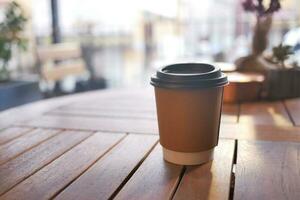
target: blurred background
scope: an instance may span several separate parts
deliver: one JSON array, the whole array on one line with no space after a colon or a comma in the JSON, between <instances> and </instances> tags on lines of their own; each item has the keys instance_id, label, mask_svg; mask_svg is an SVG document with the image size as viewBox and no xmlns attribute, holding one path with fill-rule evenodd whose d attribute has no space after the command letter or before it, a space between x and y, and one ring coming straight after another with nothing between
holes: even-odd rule
<instances>
[{"instance_id":1,"label":"blurred background","mask_svg":"<svg viewBox=\"0 0 300 200\"><path fill-rule=\"evenodd\" d=\"M256 16L251 13L245 12L242 6L242 1L234 0L212 0L208 1L190 0L109 0L71 0L18 0L17 3L21 8L26 19L22 32L22 37L26 39L26 50L22 50L16 46L12 46L11 58L7 64L11 81L29 81L37 83L43 98L102 88L138 87L148 85L150 75L158 68L169 63L191 61L212 63L217 62L224 62L223 68L235 68L232 64L237 58L251 54L251 43L253 35L253 28L256 22ZM273 15L273 20L266 52L272 52L272 47L283 43L293 45L295 53L290 57L295 62L300 62L299 54L300 44L300 1L294 0L281 0L281 11ZM11 1L7 0L0 0L0 7L3 21L7 8Z\"/></svg>"}]
</instances>

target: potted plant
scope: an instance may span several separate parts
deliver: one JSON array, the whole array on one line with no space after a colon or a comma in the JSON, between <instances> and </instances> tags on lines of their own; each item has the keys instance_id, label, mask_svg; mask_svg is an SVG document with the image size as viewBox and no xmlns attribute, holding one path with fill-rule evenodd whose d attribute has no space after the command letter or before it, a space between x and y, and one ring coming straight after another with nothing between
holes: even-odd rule
<instances>
[{"instance_id":1,"label":"potted plant","mask_svg":"<svg viewBox=\"0 0 300 200\"><path fill-rule=\"evenodd\" d=\"M27 20L19 4L15 2L8 3L8 5L3 17L3 21L0 24L0 58L1 62L0 71L0 82L9 81L9 75L8 65L10 60L11 60L13 48L16 48L20 50L26 50L27 46L27 40L22 34L26 24Z\"/></svg>"},{"instance_id":2,"label":"potted plant","mask_svg":"<svg viewBox=\"0 0 300 200\"><path fill-rule=\"evenodd\" d=\"M285 62L293 52L293 47L281 44L273 48L272 55L268 57L263 54L268 45L268 34L270 31L272 23L272 18L273 14L281 9L280 0L269 0L269 5L265 6L263 0L245 0L242 4L245 11L253 13L256 15L256 23L254 27L254 31L252 41L252 50L250 55L237 59L235 62L238 71L242 73L258 73L264 76L265 80L263 84L263 88L260 95L262 98L271 99L269 100L281 99L300 96L300 80L299 67L288 66Z\"/></svg>"},{"instance_id":3,"label":"potted plant","mask_svg":"<svg viewBox=\"0 0 300 200\"><path fill-rule=\"evenodd\" d=\"M0 111L10 107L33 101L41 98L37 81L20 80L13 80L10 74L8 66L11 59L13 55L13 50L16 49L24 51L27 47L27 38L23 34L26 24L27 20L21 7L19 4L13 1L5 5L5 9L2 14L2 18L0 22Z\"/></svg>"},{"instance_id":4,"label":"potted plant","mask_svg":"<svg viewBox=\"0 0 300 200\"><path fill-rule=\"evenodd\" d=\"M263 53L267 47L268 43L268 34L271 28L272 22L272 17L274 13L280 10L281 6L279 0L270 0L269 7L266 8L263 3L263 0L245 0L242 4L245 11L253 13L256 15L256 24L254 27L254 31L252 41L252 51L250 55L237 59L235 63L237 67L237 71L248 72L257 72L263 74L270 69L277 68L273 64L266 61L263 56Z\"/></svg>"}]
</instances>

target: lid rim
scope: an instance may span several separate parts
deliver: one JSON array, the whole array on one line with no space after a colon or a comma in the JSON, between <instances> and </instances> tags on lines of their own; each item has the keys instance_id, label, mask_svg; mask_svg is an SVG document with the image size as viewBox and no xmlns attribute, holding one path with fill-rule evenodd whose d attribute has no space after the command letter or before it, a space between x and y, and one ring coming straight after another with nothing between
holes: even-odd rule
<instances>
[{"instance_id":1,"label":"lid rim","mask_svg":"<svg viewBox=\"0 0 300 200\"><path fill-rule=\"evenodd\" d=\"M209 64L203 63L180 63L178 64L168 65L161 68L154 74L151 78L150 84L156 87L171 88L208 88L224 86L229 83L226 74L222 73L218 67ZM176 71L180 73L172 73L171 70ZM169 72L163 71L169 68ZM194 72L198 70L199 74ZM190 69L191 73L188 73Z\"/></svg>"},{"instance_id":2,"label":"lid rim","mask_svg":"<svg viewBox=\"0 0 300 200\"><path fill-rule=\"evenodd\" d=\"M214 78L210 76L214 76L218 75L220 74L218 73L222 71L217 67L209 64L203 63L177 63L179 64L174 64L165 66L160 68L159 69L156 73L156 76L159 78L164 79L168 79L180 78L182 79L187 78L191 79L192 78L201 78L199 77L205 78L203 77L210 78ZM202 65L203 66L210 67L213 69L211 70L206 72L185 74L176 73L164 72L163 70L169 67L176 67L180 68L184 66L191 66L198 67Z\"/></svg>"},{"instance_id":3,"label":"lid rim","mask_svg":"<svg viewBox=\"0 0 300 200\"><path fill-rule=\"evenodd\" d=\"M161 83L160 85L156 83L150 82L151 85L155 87L161 88L174 89L208 89L220 87L223 87L229 84L229 82L225 82L218 84L208 86L204 86L188 85L182 85L166 84L163 85Z\"/></svg>"}]
</instances>

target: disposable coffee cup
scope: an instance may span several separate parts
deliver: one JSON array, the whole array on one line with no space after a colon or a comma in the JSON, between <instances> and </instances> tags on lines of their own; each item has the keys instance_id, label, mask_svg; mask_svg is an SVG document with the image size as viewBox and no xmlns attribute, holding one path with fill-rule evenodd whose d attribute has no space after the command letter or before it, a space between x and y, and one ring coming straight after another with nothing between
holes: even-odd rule
<instances>
[{"instance_id":1,"label":"disposable coffee cup","mask_svg":"<svg viewBox=\"0 0 300 200\"><path fill-rule=\"evenodd\" d=\"M201 63L182 63L166 66L160 69L151 78L151 83L155 88L155 92L160 142L163 148L163 156L166 161L177 164L186 165L198 165L209 161L213 159L213 152L218 143L222 104L223 92L223 88L228 83L227 76L218 68L212 65Z\"/></svg>"}]
</instances>

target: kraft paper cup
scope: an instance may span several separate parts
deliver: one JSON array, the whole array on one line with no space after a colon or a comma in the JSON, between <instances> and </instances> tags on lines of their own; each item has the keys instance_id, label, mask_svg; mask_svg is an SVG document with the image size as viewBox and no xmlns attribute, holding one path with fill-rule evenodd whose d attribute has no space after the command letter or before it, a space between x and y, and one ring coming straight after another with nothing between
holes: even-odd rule
<instances>
[{"instance_id":1,"label":"kraft paper cup","mask_svg":"<svg viewBox=\"0 0 300 200\"><path fill-rule=\"evenodd\" d=\"M163 153L164 159L175 164L190 165L195 165L204 163L213 159L213 152L218 143L223 93L223 88L228 82L226 75L221 72L219 68L208 64L200 63L183 63L166 66L160 69L151 79L151 83L155 88L155 92L159 130L160 142L163 148Z\"/></svg>"}]
</instances>

